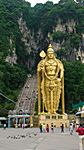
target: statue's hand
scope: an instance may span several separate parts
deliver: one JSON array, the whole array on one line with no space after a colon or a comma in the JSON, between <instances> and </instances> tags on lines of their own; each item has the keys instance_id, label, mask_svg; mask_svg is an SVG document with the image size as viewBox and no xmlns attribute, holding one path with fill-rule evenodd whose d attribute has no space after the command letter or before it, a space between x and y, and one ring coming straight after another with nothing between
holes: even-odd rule
<instances>
[{"instance_id":1,"label":"statue's hand","mask_svg":"<svg viewBox=\"0 0 84 150\"><path fill-rule=\"evenodd\" d=\"M60 82L62 80L59 78L57 78L57 81Z\"/></svg>"},{"instance_id":2,"label":"statue's hand","mask_svg":"<svg viewBox=\"0 0 84 150\"><path fill-rule=\"evenodd\" d=\"M44 70L44 64L42 62L40 65L41 70Z\"/></svg>"},{"instance_id":3,"label":"statue's hand","mask_svg":"<svg viewBox=\"0 0 84 150\"><path fill-rule=\"evenodd\" d=\"M38 72L43 71L44 70L44 66L43 61L41 61L38 66Z\"/></svg>"}]
</instances>

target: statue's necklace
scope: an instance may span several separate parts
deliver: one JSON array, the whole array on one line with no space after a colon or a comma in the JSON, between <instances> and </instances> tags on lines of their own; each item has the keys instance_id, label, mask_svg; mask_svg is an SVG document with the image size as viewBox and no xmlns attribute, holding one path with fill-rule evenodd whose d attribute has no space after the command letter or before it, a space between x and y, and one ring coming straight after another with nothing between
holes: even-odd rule
<instances>
[{"instance_id":1,"label":"statue's necklace","mask_svg":"<svg viewBox=\"0 0 84 150\"><path fill-rule=\"evenodd\" d=\"M48 61L47 63L51 65L55 62L52 60L53 61Z\"/></svg>"}]
</instances>

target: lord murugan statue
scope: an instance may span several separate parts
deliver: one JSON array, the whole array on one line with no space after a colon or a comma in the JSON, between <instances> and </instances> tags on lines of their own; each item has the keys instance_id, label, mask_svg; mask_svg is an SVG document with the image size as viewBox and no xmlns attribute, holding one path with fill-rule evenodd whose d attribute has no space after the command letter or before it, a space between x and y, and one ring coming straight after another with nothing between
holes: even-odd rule
<instances>
[{"instance_id":1,"label":"lord murugan statue","mask_svg":"<svg viewBox=\"0 0 84 150\"><path fill-rule=\"evenodd\" d=\"M61 61L55 57L55 54L53 49L51 45L51 43L48 48L47 53L46 53L42 50L40 54L40 55L42 59L38 64L37 70L38 86L38 114L45 113L45 112L51 114L55 114L58 109L60 100L62 100L62 113L64 113L64 69L63 65Z\"/></svg>"}]
</instances>

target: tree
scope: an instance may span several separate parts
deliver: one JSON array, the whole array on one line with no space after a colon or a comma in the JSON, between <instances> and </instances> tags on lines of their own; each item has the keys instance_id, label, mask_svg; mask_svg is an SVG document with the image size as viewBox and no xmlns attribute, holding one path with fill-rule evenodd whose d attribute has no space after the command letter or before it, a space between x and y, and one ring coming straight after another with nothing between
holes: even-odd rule
<instances>
[{"instance_id":1,"label":"tree","mask_svg":"<svg viewBox=\"0 0 84 150\"><path fill-rule=\"evenodd\" d=\"M76 2L83 6L84 6L84 0L76 0Z\"/></svg>"},{"instance_id":2,"label":"tree","mask_svg":"<svg viewBox=\"0 0 84 150\"><path fill-rule=\"evenodd\" d=\"M84 89L83 87L84 83L84 65L82 64L80 63L82 62L76 61L74 62L64 62L65 74L65 101L66 109L67 111L71 109L70 105L71 106L73 104L75 104L81 101L83 101L83 97Z\"/></svg>"}]
</instances>

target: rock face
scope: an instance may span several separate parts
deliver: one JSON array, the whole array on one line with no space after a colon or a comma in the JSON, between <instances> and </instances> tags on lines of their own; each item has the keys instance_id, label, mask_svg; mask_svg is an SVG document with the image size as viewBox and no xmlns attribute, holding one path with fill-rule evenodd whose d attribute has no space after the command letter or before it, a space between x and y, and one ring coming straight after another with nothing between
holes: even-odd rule
<instances>
[{"instance_id":1,"label":"rock face","mask_svg":"<svg viewBox=\"0 0 84 150\"><path fill-rule=\"evenodd\" d=\"M75 31L73 32L77 32L75 30L75 25L76 25L74 20L73 19L69 21L69 20L64 24L62 24L60 19L59 18L58 23L55 28L54 31L57 32L58 31L66 33L64 32L68 31L69 33Z\"/></svg>"},{"instance_id":2,"label":"rock face","mask_svg":"<svg viewBox=\"0 0 84 150\"><path fill-rule=\"evenodd\" d=\"M11 65L16 64L17 64L17 56L15 52L15 48L12 52L12 57L9 53L5 60L7 62L11 64Z\"/></svg>"},{"instance_id":3,"label":"rock face","mask_svg":"<svg viewBox=\"0 0 84 150\"><path fill-rule=\"evenodd\" d=\"M27 28L25 20L24 22L22 17L18 20L19 28L20 30L22 35L22 39L20 39L24 42L26 50L28 53L29 55L32 51L32 49L36 49L36 43L34 37L34 33L30 33L32 32Z\"/></svg>"},{"instance_id":4,"label":"rock face","mask_svg":"<svg viewBox=\"0 0 84 150\"><path fill-rule=\"evenodd\" d=\"M65 23L62 23L61 19L58 20L58 22L54 28L53 26L53 31L52 33L48 33L46 37L45 38L40 28L36 33L33 31L32 31L29 29L28 28L25 21L23 21L23 16L21 16L21 17L18 21L20 31L22 35L22 39L21 39L23 42L25 46L25 49L29 55L30 57L32 53L33 58L31 62L31 60L29 56L27 63L26 61L26 63L28 67L34 66L35 62L36 53L37 53L39 48L41 51L44 47L44 50L47 46L46 45L48 45L51 40L52 44L52 45L54 49L56 52L62 50L60 49L65 49L65 40L64 38L61 42L59 41L54 41L52 35L52 34L56 32L67 33L76 33L76 24L74 20L72 19L73 20L69 20ZM79 48L74 48L70 50L68 48L67 55L62 57L64 58L63 59L67 60L67 58L70 60L79 60L77 59L81 60L82 63L84 63L84 35L82 32L81 38L82 36L82 40L80 44L79 43ZM70 44L69 42L68 46ZM45 43L46 41L46 44Z\"/></svg>"},{"instance_id":5,"label":"rock face","mask_svg":"<svg viewBox=\"0 0 84 150\"><path fill-rule=\"evenodd\" d=\"M11 42L13 42L12 38L10 38L9 43L10 47L8 55L5 60L7 62L11 64L11 65L16 64L17 64L17 56L15 47L13 47L13 43Z\"/></svg>"},{"instance_id":6,"label":"rock face","mask_svg":"<svg viewBox=\"0 0 84 150\"><path fill-rule=\"evenodd\" d=\"M45 51L50 41L52 42L52 45L55 51L56 52L62 50L60 49L65 49L66 43L65 37L63 37L61 41L59 40L54 40L52 35L55 33L59 32L66 35L67 33L70 34L76 33L76 24L74 20L67 20L66 24L65 22L64 24L61 19L60 20L59 18L57 23L53 28L53 30L51 34L49 31L45 37L44 36L41 29L40 27L37 32L31 31L27 26L26 21L23 20L23 16L21 13L21 16L18 21L19 29L21 33L22 37L21 40L24 44L25 48L25 50L27 53L29 57L25 60L25 64L29 67L27 68L34 68L36 62L37 53L41 53L37 50L40 50L40 52L43 48ZM70 48L69 45L71 45L70 40L67 40L68 46L67 50L65 55L63 55L62 59L67 60L80 60L83 64L84 62L84 33L82 33L81 36L81 40L78 48ZM17 63L17 56L15 47L13 45L13 39L10 37L9 43L10 45L9 53L5 60L7 62L13 65Z\"/></svg>"}]
</instances>

